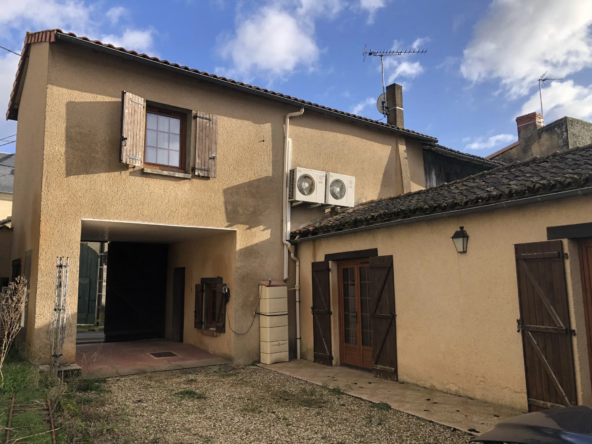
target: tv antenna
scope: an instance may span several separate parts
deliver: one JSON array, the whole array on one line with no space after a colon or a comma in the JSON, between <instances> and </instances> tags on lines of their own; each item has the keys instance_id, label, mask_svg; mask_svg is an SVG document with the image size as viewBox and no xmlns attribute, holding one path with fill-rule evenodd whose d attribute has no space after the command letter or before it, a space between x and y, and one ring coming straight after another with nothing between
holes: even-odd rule
<instances>
[{"instance_id":1,"label":"tv antenna","mask_svg":"<svg viewBox=\"0 0 592 444\"><path fill-rule=\"evenodd\" d=\"M547 72L546 72L538 79L539 85L539 90L541 109L541 114L544 118L543 108L542 91L542 87L547 85L547 82L560 81L564 79L563 77L559 78L560 77L553 77L547 76Z\"/></svg>"},{"instance_id":2,"label":"tv antenna","mask_svg":"<svg viewBox=\"0 0 592 444\"><path fill-rule=\"evenodd\" d=\"M377 107L379 112L386 116L389 110L386 103L386 91L384 75L384 67L383 58L386 56L399 56L411 54L423 54L427 53L427 50L419 50L415 49L409 50L386 50L378 51L367 49L367 46L365 45L363 53L364 62L367 56L375 56L380 57L381 63L382 81L383 93L379 97L377 103Z\"/></svg>"}]
</instances>

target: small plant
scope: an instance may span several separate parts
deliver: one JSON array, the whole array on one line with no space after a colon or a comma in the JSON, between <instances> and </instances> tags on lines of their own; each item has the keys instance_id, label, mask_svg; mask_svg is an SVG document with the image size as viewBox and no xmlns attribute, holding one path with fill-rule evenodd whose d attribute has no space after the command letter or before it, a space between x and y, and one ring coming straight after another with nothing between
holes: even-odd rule
<instances>
[{"instance_id":1,"label":"small plant","mask_svg":"<svg viewBox=\"0 0 592 444\"><path fill-rule=\"evenodd\" d=\"M383 402L378 402L380 403L374 403L373 402L372 407L378 409L376 410L386 411L391 410L391 406L387 403Z\"/></svg>"},{"instance_id":2,"label":"small plant","mask_svg":"<svg viewBox=\"0 0 592 444\"><path fill-rule=\"evenodd\" d=\"M176 393L175 394L175 395L182 399L187 400L207 399L206 398L206 394L202 392L197 392L193 390L183 390Z\"/></svg>"},{"instance_id":3,"label":"small plant","mask_svg":"<svg viewBox=\"0 0 592 444\"><path fill-rule=\"evenodd\" d=\"M0 295L0 338L1 342L0 347L0 379L1 377L0 387L4 385L3 365L6 358L16 337L21 329L21 321L28 291L26 278L19 276L10 284L6 293Z\"/></svg>"},{"instance_id":4,"label":"small plant","mask_svg":"<svg viewBox=\"0 0 592 444\"><path fill-rule=\"evenodd\" d=\"M332 388L330 388L329 391L334 394L340 396L344 394L345 392L338 386Z\"/></svg>"},{"instance_id":5,"label":"small plant","mask_svg":"<svg viewBox=\"0 0 592 444\"><path fill-rule=\"evenodd\" d=\"M101 393L106 391L103 385L107 381L104 379L89 379L87 380L81 380L78 385L77 390L80 392L88 392Z\"/></svg>"}]
</instances>

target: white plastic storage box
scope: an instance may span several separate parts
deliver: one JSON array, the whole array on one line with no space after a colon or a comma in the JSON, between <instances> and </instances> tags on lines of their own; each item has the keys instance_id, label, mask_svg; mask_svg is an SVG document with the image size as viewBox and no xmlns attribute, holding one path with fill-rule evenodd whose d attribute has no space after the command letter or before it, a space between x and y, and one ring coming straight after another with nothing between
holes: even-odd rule
<instances>
[{"instance_id":1,"label":"white plastic storage box","mask_svg":"<svg viewBox=\"0 0 592 444\"><path fill-rule=\"evenodd\" d=\"M272 364L278 362L286 362L289 360L288 339L288 317L287 286L284 282L272 281L262 281L259 286L260 288L260 304L259 308L260 318L260 361L264 364Z\"/></svg>"}]
</instances>

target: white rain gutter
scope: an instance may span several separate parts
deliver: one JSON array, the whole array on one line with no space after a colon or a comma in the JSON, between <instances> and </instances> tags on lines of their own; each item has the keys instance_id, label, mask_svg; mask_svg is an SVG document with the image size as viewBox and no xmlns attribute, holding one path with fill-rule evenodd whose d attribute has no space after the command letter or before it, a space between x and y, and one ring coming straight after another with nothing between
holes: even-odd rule
<instances>
[{"instance_id":1,"label":"white rain gutter","mask_svg":"<svg viewBox=\"0 0 592 444\"><path fill-rule=\"evenodd\" d=\"M285 118L284 166L283 201L283 222L282 226L283 230L282 236L282 240L284 247L284 281L287 281L289 277L289 255L296 264L295 286L296 312L296 326L297 348L297 359L300 359L300 343L301 339L300 330L300 262L294 253L294 247L290 244L289 239L291 228L291 210L288 198L289 188L289 173L291 166L291 140L289 137L289 118L300 116L304 113L304 108L302 108L296 112L288 113Z\"/></svg>"}]
</instances>

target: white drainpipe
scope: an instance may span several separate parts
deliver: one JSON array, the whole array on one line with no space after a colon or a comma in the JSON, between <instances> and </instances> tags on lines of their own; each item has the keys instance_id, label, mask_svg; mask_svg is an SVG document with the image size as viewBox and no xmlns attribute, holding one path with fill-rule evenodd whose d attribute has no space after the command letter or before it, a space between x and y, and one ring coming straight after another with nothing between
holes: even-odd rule
<instances>
[{"instance_id":1,"label":"white drainpipe","mask_svg":"<svg viewBox=\"0 0 592 444\"><path fill-rule=\"evenodd\" d=\"M296 324L297 346L297 359L300 359L300 285L300 265L299 260L294 254L294 249L289 242L289 237L291 229L291 210L288 198L289 188L289 173L291 166L291 141L289 137L289 118L300 116L305 112L302 107L298 112L288 113L285 118L284 166L283 203L283 226L282 240L284 247L284 281L287 281L289 277L289 255L296 264L295 289L296 309Z\"/></svg>"}]
</instances>

